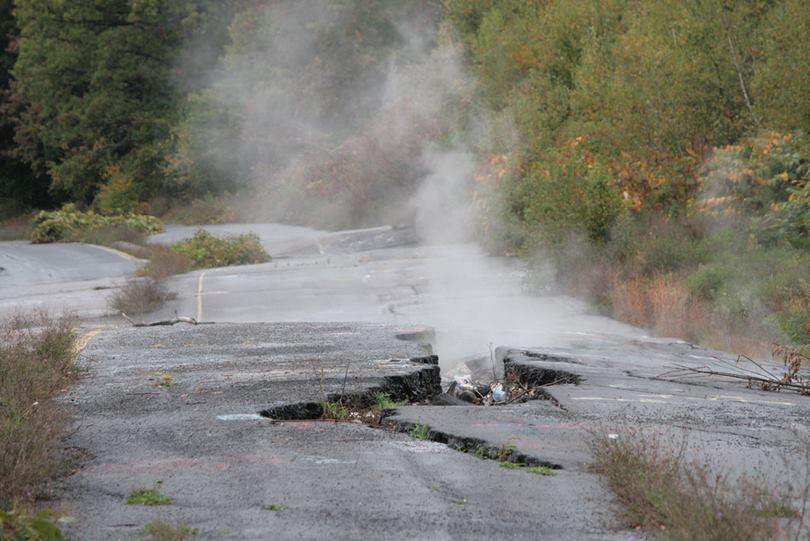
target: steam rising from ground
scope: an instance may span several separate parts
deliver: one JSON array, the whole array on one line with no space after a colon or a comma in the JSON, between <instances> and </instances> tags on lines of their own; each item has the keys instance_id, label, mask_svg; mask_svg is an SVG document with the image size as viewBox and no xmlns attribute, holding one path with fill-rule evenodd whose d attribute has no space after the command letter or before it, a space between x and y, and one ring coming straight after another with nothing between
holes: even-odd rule
<instances>
[{"instance_id":1,"label":"steam rising from ground","mask_svg":"<svg viewBox=\"0 0 810 541\"><path fill-rule=\"evenodd\" d=\"M563 329L576 316L582 328L582 304L565 298L532 299L521 290L522 269L485 256L481 249L470 243L476 229L469 192L477 160L470 146L492 148L490 115L469 103L471 81L463 71L459 50L433 21L413 19L420 10L388 8L377 14L381 19L373 24L395 30L397 47L388 47L385 60L374 69L363 65L364 46L357 44L357 20L364 15L361 2L331 2L321 1L267 3L248 23L237 18L234 25L247 24L243 37L236 33L221 80L213 86L214 101L240 119L237 139L222 142L218 155L226 157L216 167L249 176L261 197L255 198L262 218L277 221L321 219L315 226L358 226L409 221L415 225L429 252L424 269L428 285L410 318L437 328L439 354L445 361L488 352L490 343L525 347L559 341ZM589 331L604 326L604 319L592 318ZM310 81L313 86L293 87Z\"/></svg>"}]
</instances>

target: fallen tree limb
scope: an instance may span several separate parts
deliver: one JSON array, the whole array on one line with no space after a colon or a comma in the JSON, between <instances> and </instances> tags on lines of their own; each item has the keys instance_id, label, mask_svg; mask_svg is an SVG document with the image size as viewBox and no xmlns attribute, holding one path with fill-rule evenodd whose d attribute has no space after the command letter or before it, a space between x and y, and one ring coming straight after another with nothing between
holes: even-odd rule
<instances>
[{"instance_id":1,"label":"fallen tree limb","mask_svg":"<svg viewBox=\"0 0 810 541\"><path fill-rule=\"evenodd\" d=\"M212 324L215 322L198 322L195 318L175 315L174 319L163 320L147 323L134 321L123 312L120 314L134 327L171 326L180 323L185 323L193 325Z\"/></svg>"},{"instance_id":2,"label":"fallen tree limb","mask_svg":"<svg viewBox=\"0 0 810 541\"><path fill-rule=\"evenodd\" d=\"M729 372L713 369L707 366L697 367L691 367L680 365L674 365L675 370L664 373L661 377L673 378L699 376L715 376L741 380L746 381L749 386L757 385L762 389L768 391L778 391L784 388L795 391L803 395L810 395L810 382L802 380L790 380L786 378L778 378L775 376L762 376L749 373Z\"/></svg>"}]
</instances>

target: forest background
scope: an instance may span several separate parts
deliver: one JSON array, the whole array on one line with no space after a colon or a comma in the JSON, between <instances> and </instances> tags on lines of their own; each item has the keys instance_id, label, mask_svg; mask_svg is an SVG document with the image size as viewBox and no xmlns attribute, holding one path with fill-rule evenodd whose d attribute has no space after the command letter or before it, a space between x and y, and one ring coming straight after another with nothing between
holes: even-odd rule
<instances>
[{"instance_id":1,"label":"forest background","mask_svg":"<svg viewBox=\"0 0 810 541\"><path fill-rule=\"evenodd\" d=\"M476 159L468 189L458 191L456 204L475 208L478 235L492 252L520 256L536 264L536 284L548 285L544 262L553 261L556 286L590 300L600 311L656 332L746 354L764 354L776 343L810 355L810 10L805 0L411 0L303 0L0 0L0 217L12 223L30 219L34 210L55 209L52 218L70 220L88 210L103 216L157 215L167 221L279 220L325 228L359 227L412 219L397 203L414 196L425 173L423 155L428 148L454 148L461 140ZM452 91L424 87L390 96L392 72L416 81L430 79L438 60L450 57L460 65L445 81ZM391 129L404 121L408 130Z\"/></svg>"}]
</instances>

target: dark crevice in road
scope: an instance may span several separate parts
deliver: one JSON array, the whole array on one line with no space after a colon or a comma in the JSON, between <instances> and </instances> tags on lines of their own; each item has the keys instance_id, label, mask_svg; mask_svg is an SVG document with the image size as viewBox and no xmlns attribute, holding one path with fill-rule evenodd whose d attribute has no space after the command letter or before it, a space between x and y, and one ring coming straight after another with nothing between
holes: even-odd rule
<instances>
[{"instance_id":1,"label":"dark crevice in road","mask_svg":"<svg viewBox=\"0 0 810 541\"><path fill-rule=\"evenodd\" d=\"M339 404L353 412L360 412L353 418L368 418L362 413L374 407L374 395L381 392L387 394L393 401L406 401L412 405L430 405L439 406L458 405L470 406L474 404L461 401L443 392L437 355L409 359L411 363L424 365L421 369L405 375L386 376L382 385L351 393L330 393L322 402L308 401L283 405L260 411L259 414L277 421L300 420L315 420L324 418L324 402ZM478 438L461 436L408 421L400 421L393 417L395 409L382 411L369 426L408 433L415 437L444 444L457 451L473 454L479 458L508 462L528 467L540 466L555 469L562 469L561 465ZM534 359L550 362L571 362L566 358L554 358L541 354L520 351L505 355L503 359L504 381L518 384L527 391L524 396L510 403L517 403L537 399L549 401L558 407L563 408L546 388L557 384L578 384L583 380L580 376L571 372L534 364ZM418 333L407 338L418 341L425 337Z\"/></svg>"},{"instance_id":2,"label":"dark crevice in road","mask_svg":"<svg viewBox=\"0 0 810 541\"><path fill-rule=\"evenodd\" d=\"M441 393L440 369L438 365L438 357L434 355L429 355L424 357L411 358L409 362L419 365L424 365L419 369L408 374L400 375L386 376L382 385L369 388L363 391L348 393L331 393L325 396L323 401L309 401L282 405L260 411L260 415L276 420L311 420L321 418L324 414L322 402L335 403L350 409L360 410L370 408L374 403L374 393L386 393L391 400L396 401L418 402L429 401Z\"/></svg>"},{"instance_id":3,"label":"dark crevice in road","mask_svg":"<svg viewBox=\"0 0 810 541\"><path fill-rule=\"evenodd\" d=\"M427 429L422 429L424 433L422 439L444 444L454 450L474 455L479 458L517 464L528 467L545 467L556 470L563 469L561 465L538 458L518 451L508 446L500 445L495 445L483 439L468 437L463 437L427 427ZM410 422L398 421L394 419L384 419L380 426L400 432L412 434L421 429L420 425Z\"/></svg>"}]
</instances>

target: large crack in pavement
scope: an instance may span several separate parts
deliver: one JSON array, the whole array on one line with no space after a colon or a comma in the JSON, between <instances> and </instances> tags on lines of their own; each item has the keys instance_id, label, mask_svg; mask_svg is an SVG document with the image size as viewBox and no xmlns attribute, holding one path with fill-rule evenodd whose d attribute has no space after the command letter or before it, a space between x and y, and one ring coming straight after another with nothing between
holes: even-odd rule
<instances>
[{"instance_id":1,"label":"large crack in pavement","mask_svg":"<svg viewBox=\"0 0 810 541\"><path fill-rule=\"evenodd\" d=\"M582 442L566 439L573 452L551 454L518 441L511 459L532 465L566 468L565 475L542 477L511 471L455 450L483 449L477 455L497 454L514 433L558 441L556 429L570 422L565 412L542 400L497 407L463 406L405 406L384 421L430 423L434 441L416 440L396 430L373 429L363 424L310 421L272 421L256 414L264 410L302 417L300 406L312 416L321 397L336 399L343 396L365 403L374 392L387 392L392 398L424 401L440 392L438 360L419 345L428 335L386 325L334 323L287 323L103 329L80 355L88 375L64 397L77 426L68 444L89 451L79 471L58 481L57 492L74 521L64 524L68 537L82 540L137 539L145 523L159 520L197 527L200 540L411 538L467 539L532 537L551 539L625 539L610 526L612 497L594 476L572 462L572 455L585 462ZM126 505L131 490L157 485L174 503L159 509ZM277 503L288 507L284 512L269 513L262 508ZM410 409L429 417L408 419ZM500 437L492 428L515 431ZM506 483L508 491L492 490ZM515 500L512 489L523 496Z\"/></svg>"},{"instance_id":2,"label":"large crack in pavement","mask_svg":"<svg viewBox=\"0 0 810 541\"><path fill-rule=\"evenodd\" d=\"M261 410L260 415L276 421L295 420L317 420L324 417L324 402L338 404L351 410L364 410L373 406L375 393L384 393L394 401L405 401L414 406L436 404L446 407L457 407L465 402L444 403L438 399L443 393L437 355L413 358L407 362L429 366L404 375L385 376L381 385L353 393L337 392L325 396L323 401L303 401ZM426 424L396 418L396 407L383 412L369 426L411 434L420 431L419 438L443 444L454 450L475 455L479 458L495 460L528 467L540 466L556 470L564 469L562 465L536 454L515 449L507 442L493 441L478 437L461 435L449 430L441 430ZM566 370L522 362L521 358L537 359L551 363L580 364L576 359L524 350L514 351L501 352L502 366L495 370L504 375L503 380L516 382L531 392L532 399L546 400L564 410L547 388L554 385L579 384L582 380L581 376ZM430 330L417 333L399 333L397 338L414 341L423 341L431 336ZM353 418L363 418L356 414Z\"/></svg>"},{"instance_id":3,"label":"large crack in pavement","mask_svg":"<svg viewBox=\"0 0 810 541\"><path fill-rule=\"evenodd\" d=\"M495 356L503 361L504 376L535 387L538 400L487 407L472 405L441 406L424 403L441 392L438 360L420 345L429 334L383 325L355 323L280 323L112 329L103 329L80 355L88 375L64 397L77 426L68 444L89 452L81 470L59 481L59 494L74 521L65 525L69 537L86 540L136 539L144 524L157 519L185 523L200 530L199 539L254 539L459 538L626 539L628 534L615 529L614 499L599 477L589 471L589 440L596 433L632 434L621 426L678 436L687 431L697 459L713 459L732 472L749 471L753 463L774 464L773 450L798 462L802 451L798 436L806 437L810 403L805 397L747 389L733 382L712 380L700 386L658 378L670 363L704 363L714 354L675 344L650 341L638 344L607 338L564 348L499 350ZM345 399L364 405L376 391L419 404L397 408L384 417L385 431L358 423L270 420L256 413L264 410L274 417L318 417L320 401ZM127 506L127 493L136 488L156 485L175 501L163 510ZM540 478L500 467L482 457L557 468L559 475ZM428 427L425 442L405 435L419 425ZM269 515L262 507L277 502L289 509Z\"/></svg>"}]
</instances>

